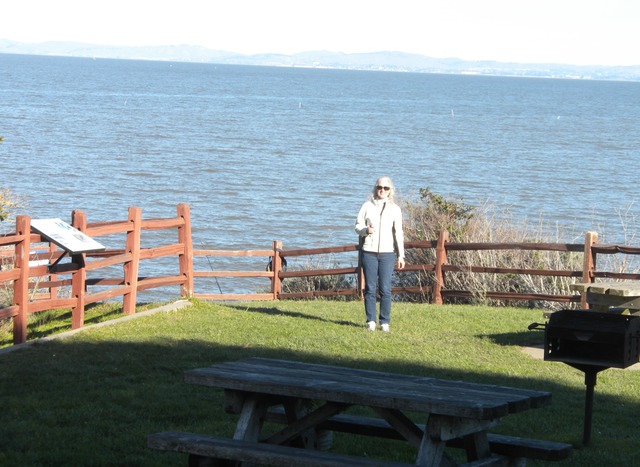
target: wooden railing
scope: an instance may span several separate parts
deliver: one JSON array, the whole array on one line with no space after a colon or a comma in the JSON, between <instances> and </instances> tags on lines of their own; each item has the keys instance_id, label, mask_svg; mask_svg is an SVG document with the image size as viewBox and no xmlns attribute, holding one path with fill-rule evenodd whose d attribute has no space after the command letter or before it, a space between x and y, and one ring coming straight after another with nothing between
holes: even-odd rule
<instances>
[{"instance_id":1,"label":"wooden railing","mask_svg":"<svg viewBox=\"0 0 640 467\"><path fill-rule=\"evenodd\" d=\"M431 264L408 264L403 271L433 274L433 280L430 286L394 287L393 294L417 294L430 296L433 303L440 304L455 298L468 299L481 296L491 300L514 301L549 301L565 303L579 303L582 308L587 308L586 297L572 294L550 294L529 292L456 290L447 288L447 275L456 273L465 274L481 273L490 274L541 276L573 279L583 282L588 282L598 278L640 280L640 274L633 272L613 272L596 269L597 255L611 255L615 254L640 255L640 248L626 246L597 244L597 233L587 231L584 244L558 243L450 243L448 231L441 231L436 241L410 241L405 243L405 249L434 249L435 262ZM259 300L298 299L333 296L347 296L362 297L364 282L360 265L349 267L314 269L309 268L287 269L282 266L284 262L293 258L358 252L357 244L351 245L310 249L283 250L281 242L275 241L271 249L239 251L194 249L194 257L257 257L259 268L268 261L271 266L269 270L259 269L236 271L211 270L207 271L194 271L193 278L204 277L266 278L269 282L269 292L259 293L193 293L196 298L208 300ZM483 250L507 250L537 252L561 252L583 254L582 267L574 270L552 269L531 269L452 264L448 263L448 254L457 251L479 251ZM354 288L295 292L283 292L282 280L338 275L355 275ZM196 290L203 290L196 285Z\"/></svg>"},{"instance_id":2,"label":"wooden railing","mask_svg":"<svg viewBox=\"0 0 640 467\"><path fill-rule=\"evenodd\" d=\"M269 290L261 293L250 292L246 293L194 293L195 298L206 300L267 300L312 298L322 296L349 295L357 295L359 291L355 289L333 290L322 290L292 293L282 292L282 282L287 279L331 275L358 274L359 267L319 269L301 269L288 271L285 266L287 259L299 257L308 257L358 251L356 245L282 251L282 242L274 241L271 249L257 250L226 250L194 249L194 258L203 257L234 258L256 258L256 264L260 269L234 271L208 270L194 270L193 275L195 280L208 277L219 278L223 277L238 278L266 278L269 285L265 282L264 290Z\"/></svg>"},{"instance_id":3,"label":"wooden railing","mask_svg":"<svg viewBox=\"0 0 640 467\"><path fill-rule=\"evenodd\" d=\"M106 250L102 252L72 255L68 262L58 261L66 253L30 230L30 217L18 216L15 233L0 235L0 259L5 266L0 269L0 287L13 293L12 304L0 309L0 319L13 318L13 340L15 344L27 341L27 315L50 309L70 308L72 312L72 329L84 326L85 305L122 296L124 314L134 313L139 291L173 285L180 286L180 297L208 300L269 300L340 296L362 297L364 282L356 244L323 248L284 250L280 241L274 241L270 249L243 250L193 249L189 205L179 204L176 218L142 220L140 208L129 208L127 220L89 224L83 211L73 211L71 225L93 238L109 238L115 234L124 234L123 248ZM494 300L517 301L548 301L578 303L586 309L586 297L577 295L505 291L456 290L447 287L452 274L480 274L545 276L587 282L600 278L630 280L640 280L640 274L632 271L615 272L597 269L598 257L605 255L640 255L640 248L627 246L597 244L597 233L587 232L584 244L549 243L451 243L447 232L443 230L435 241L410 241L405 243L405 249L432 250L433 264L408 264L404 271L430 276L428 285L393 287L394 294L417 294L429 297L432 303L440 304L448 300L482 297ZM483 250L517 250L533 252L565 252L583 255L581 268L575 270L531 269L454 264L449 261L452 252ZM302 291L283 290L283 282L328 276L345 276L354 275L351 287ZM194 283L208 278L226 278L239 282L243 279L264 280L264 292L256 292L255 284L235 293L215 293L210 286ZM351 255L351 267L284 267L297 258L306 259L324 255ZM209 270L197 269L194 261L204 258L226 259L228 265L240 257L255 262L255 266L241 270L215 270L209 260ZM176 258L175 274L143 277L140 273L141 262L148 264L159 258ZM155 230L177 230L177 242L149 247L141 247L143 233ZM97 277L98 272L104 274L114 267L123 269L119 277Z\"/></svg>"},{"instance_id":4,"label":"wooden railing","mask_svg":"<svg viewBox=\"0 0 640 467\"><path fill-rule=\"evenodd\" d=\"M10 267L0 270L0 285L13 291L13 304L0 309L0 318L13 318L13 344L24 343L27 338L27 318L29 314L51 309L70 308L72 313L72 330L84 326L85 305L123 296L123 314L134 314L137 301L137 293L142 290L174 285L180 286L180 296L189 297L193 296L193 255L189 206L181 203L177 208L177 217L143 220L140 208L130 207L127 220L89 224L83 211L74 211L72 215L72 226L93 238L124 234L124 249L108 249L99 253L73 254L68 262L57 262L65 252L49 242L39 234L31 233L29 216L18 216L16 220L16 231L12 234L0 236L0 246L4 262ZM139 273L141 261L156 260L163 257L176 257L175 275L140 277ZM177 230L177 243L148 247L141 247L142 233L157 230ZM119 277L94 277L96 271L121 265L123 274ZM60 297L58 291L70 289L70 293ZM88 292L89 285L103 290Z\"/></svg>"}]
</instances>

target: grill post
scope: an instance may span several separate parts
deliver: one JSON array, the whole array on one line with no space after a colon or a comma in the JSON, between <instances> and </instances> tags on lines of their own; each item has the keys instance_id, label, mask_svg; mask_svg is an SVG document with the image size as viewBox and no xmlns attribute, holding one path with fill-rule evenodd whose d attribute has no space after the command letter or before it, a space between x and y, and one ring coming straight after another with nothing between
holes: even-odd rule
<instances>
[{"instance_id":1,"label":"grill post","mask_svg":"<svg viewBox=\"0 0 640 467\"><path fill-rule=\"evenodd\" d=\"M587 368L585 367L581 369L584 371L585 377L586 392L585 399L584 424L583 431L583 446L589 446L591 438L592 420L594 393L594 389L596 385L597 373L605 368L597 367L593 367Z\"/></svg>"}]
</instances>

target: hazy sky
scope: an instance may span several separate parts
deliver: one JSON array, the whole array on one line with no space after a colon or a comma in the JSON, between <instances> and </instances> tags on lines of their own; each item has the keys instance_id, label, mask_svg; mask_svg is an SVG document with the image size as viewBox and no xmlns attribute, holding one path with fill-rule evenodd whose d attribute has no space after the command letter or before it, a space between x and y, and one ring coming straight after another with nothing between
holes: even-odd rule
<instances>
[{"instance_id":1,"label":"hazy sky","mask_svg":"<svg viewBox=\"0 0 640 467\"><path fill-rule=\"evenodd\" d=\"M250 54L266 52L290 54L303 51L324 50L348 53L382 51L401 51L436 57L454 57L469 60L491 60L519 62L612 65L640 65L640 0L216 0L15 0L2 3L0 21L0 38L23 42L70 41L110 45L200 45L208 48Z\"/></svg>"}]
</instances>

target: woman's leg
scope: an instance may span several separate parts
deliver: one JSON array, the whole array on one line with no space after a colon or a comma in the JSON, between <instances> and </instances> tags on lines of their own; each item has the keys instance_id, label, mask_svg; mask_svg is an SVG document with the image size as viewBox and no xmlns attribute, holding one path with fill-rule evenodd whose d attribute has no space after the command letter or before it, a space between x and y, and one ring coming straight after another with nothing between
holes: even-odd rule
<instances>
[{"instance_id":1,"label":"woman's leg","mask_svg":"<svg viewBox=\"0 0 640 467\"><path fill-rule=\"evenodd\" d=\"M378 272L378 285L380 297L380 324L389 324L391 319L390 315L392 294L391 295L392 279L392 275L394 270L396 258L395 253L379 253Z\"/></svg>"},{"instance_id":2,"label":"woman's leg","mask_svg":"<svg viewBox=\"0 0 640 467\"><path fill-rule=\"evenodd\" d=\"M366 318L366 322L376 321L376 302L378 275L378 253L362 252L362 264L365 281L364 298Z\"/></svg>"}]
</instances>

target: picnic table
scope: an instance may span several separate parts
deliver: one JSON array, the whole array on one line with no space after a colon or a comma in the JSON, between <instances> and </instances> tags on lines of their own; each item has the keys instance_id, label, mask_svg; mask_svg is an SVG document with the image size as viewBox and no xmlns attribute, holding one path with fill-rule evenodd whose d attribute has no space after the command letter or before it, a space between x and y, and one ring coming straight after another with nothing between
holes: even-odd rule
<instances>
[{"instance_id":1,"label":"picnic table","mask_svg":"<svg viewBox=\"0 0 640 467\"><path fill-rule=\"evenodd\" d=\"M225 411L239 415L233 439L169 432L154 434L147 437L149 447L190 453L190 462L197 465L194 459L222 458L268 465L396 465L382 460L317 451L316 434L326 428L382 436L388 431L391 437L406 440L417 452L414 465L437 466L447 462L444 449L448 444L465 449L468 465L496 465L527 457L559 460L568 457L572 445L488 434L488 430L498 425L503 417L549 404L552 395L548 392L334 366L263 358L249 358L186 371L184 376L187 383L225 389ZM369 408L375 417L351 416L345 413L351 406ZM263 434L264 420L282 423L282 429ZM424 415L425 423L418 426L409 416Z\"/></svg>"},{"instance_id":2,"label":"picnic table","mask_svg":"<svg viewBox=\"0 0 640 467\"><path fill-rule=\"evenodd\" d=\"M626 309L632 314L636 314L640 313L640 281L625 281L621 282L597 282L575 283L570 285L570 289L577 292L586 293L586 299L592 310L602 312L620 312Z\"/></svg>"}]
</instances>

